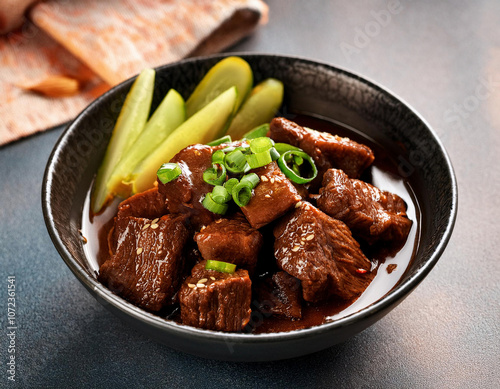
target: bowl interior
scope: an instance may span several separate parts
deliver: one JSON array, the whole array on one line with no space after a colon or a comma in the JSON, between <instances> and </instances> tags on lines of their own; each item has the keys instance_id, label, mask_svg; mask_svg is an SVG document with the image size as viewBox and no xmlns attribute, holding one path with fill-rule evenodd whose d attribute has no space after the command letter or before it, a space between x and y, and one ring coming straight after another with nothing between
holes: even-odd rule
<instances>
[{"instance_id":1,"label":"bowl interior","mask_svg":"<svg viewBox=\"0 0 500 389\"><path fill-rule=\"evenodd\" d=\"M426 123L405 103L377 85L346 71L327 65L303 59L271 55L241 55L248 62L254 71L254 84L270 76L281 80L285 86L285 101L281 113L302 113L334 120L355 129L382 146L392 157L400 173L410 185L419 204L421 218L419 244L411 264L397 286L381 300L369 307L344 319L313 328L268 336L257 336L250 334L223 334L195 329L169 322L149 314L118 298L97 282L95 274L85 255L80 234L83 205L89 188L103 156L116 119L133 80L126 81L99 98L71 123L56 145L48 162L42 192L42 205L49 233L63 259L78 278L96 298L116 313L161 340L164 332L178 336L178 343L166 342L174 347L191 352L183 338L205 342L231 340L237 347L236 351L214 353L206 350L202 355L224 359L255 360L275 359L298 355L267 352L267 357L250 358L260 352L254 346L260 343L269 345L286 341L291 343L315 334L323 336L327 332L337 331L337 336L302 352L312 352L341 341L369 325L391 309L409 293L425 276L438 260L450 237L456 215L457 188L451 164L440 142ZM152 109L156 107L169 89L174 88L186 98L206 72L224 55L189 60L158 68Z\"/></svg>"}]
</instances>

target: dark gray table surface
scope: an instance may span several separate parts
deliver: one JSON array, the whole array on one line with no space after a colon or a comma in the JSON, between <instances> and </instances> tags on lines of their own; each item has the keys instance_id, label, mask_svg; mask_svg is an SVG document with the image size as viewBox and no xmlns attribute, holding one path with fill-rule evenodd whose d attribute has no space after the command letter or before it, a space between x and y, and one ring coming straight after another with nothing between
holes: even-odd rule
<instances>
[{"instance_id":1,"label":"dark gray table surface","mask_svg":"<svg viewBox=\"0 0 500 389\"><path fill-rule=\"evenodd\" d=\"M386 87L416 109L433 127L449 152L459 183L459 214L453 235L443 256L427 278L406 300L382 320L343 344L306 357L271 363L230 363L205 360L178 352L156 343L122 323L92 298L64 264L50 241L42 216L40 196L44 168L50 153L64 127L59 127L0 148L0 387L13 387L7 379L7 275L15 276L17 288L16 384L20 387L260 387L500 388L500 255L498 250L500 210L500 1L485 1L301 1L269 0L270 20L250 37L228 50L287 54L308 57L352 70Z\"/></svg>"}]
</instances>

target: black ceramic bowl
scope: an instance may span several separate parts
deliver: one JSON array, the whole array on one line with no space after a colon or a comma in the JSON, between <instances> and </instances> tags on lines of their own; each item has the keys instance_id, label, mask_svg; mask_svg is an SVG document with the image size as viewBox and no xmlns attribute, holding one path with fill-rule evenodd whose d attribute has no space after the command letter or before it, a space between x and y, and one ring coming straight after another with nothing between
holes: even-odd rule
<instances>
[{"instance_id":1,"label":"black ceramic bowl","mask_svg":"<svg viewBox=\"0 0 500 389\"><path fill-rule=\"evenodd\" d=\"M451 163L441 143L425 121L406 104L386 90L363 78L341 69L304 59L273 55L241 54L253 68L255 84L268 76L282 80L285 86L284 110L329 118L356 129L382 146L397 164L412 189L420 208L420 235L413 259L397 286L379 300L360 310L338 320L310 328L288 332L261 334L227 333L203 330L175 323L146 312L115 295L99 282L85 254L80 233L83 207L88 191L105 151L113 126L132 80L125 81L96 100L71 123L58 141L49 159L45 174L42 192L42 205L48 232L65 263L94 297L108 309L143 333L175 349L209 358L239 361L263 361L290 358L318 351L343 341L366 328L381 318L397 305L422 281L439 259L451 235L457 211L457 187ZM186 98L209 68L225 56L212 56L187 60L158 68L153 105L158 104L169 88L174 88Z\"/></svg>"}]
</instances>

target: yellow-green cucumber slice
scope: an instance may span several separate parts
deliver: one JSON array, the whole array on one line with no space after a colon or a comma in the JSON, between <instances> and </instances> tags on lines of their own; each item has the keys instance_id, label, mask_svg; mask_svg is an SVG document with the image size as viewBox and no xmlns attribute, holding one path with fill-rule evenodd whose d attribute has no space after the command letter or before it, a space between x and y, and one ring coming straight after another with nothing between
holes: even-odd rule
<instances>
[{"instance_id":1,"label":"yellow-green cucumber slice","mask_svg":"<svg viewBox=\"0 0 500 389\"><path fill-rule=\"evenodd\" d=\"M155 71L152 69L144 69L136 79L127 95L114 128L103 160L97 174L93 188L91 205L93 213L98 213L106 202L112 199L113 195L107 191L107 183L114 169L122 157L134 142L143 129L149 116L154 87Z\"/></svg>"},{"instance_id":2,"label":"yellow-green cucumber slice","mask_svg":"<svg viewBox=\"0 0 500 389\"><path fill-rule=\"evenodd\" d=\"M270 122L283 102L284 88L282 81L270 78L263 81L254 87L249 95L233 119L227 132L227 135L230 135L232 139L238 139L242 138L244 134L262 124Z\"/></svg>"},{"instance_id":3,"label":"yellow-green cucumber slice","mask_svg":"<svg viewBox=\"0 0 500 389\"><path fill-rule=\"evenodd\" d=\"M235 107L235 112L239 107L251 89L253 84L253 74L250 66L246 61L239 57L230 56L220 61L211 68L202 79L186 102L186 110L188 118L208 104L223 92L229 88L235 86L238 92L238 98Z\"/></svg>"},{"instance_id":4,"label":"yellow-green cucumber slice","mask_svg":"<svg viewBox=\"0 0 500 389\"><path fill-rule=\"evenodd\" d=\"M225 133L228 123L231 118L238 100L237 88L233 86L224 92L174 130L171 135L167 138L147 157L137 166L133 173L134 179L132 183L133 189L133 193L138 193L148 189L152 188L156 179L156 173L162 164L169 161L173 157L181 150L186 147L193 144L204 144L220 137Z\"/></svg>"},{"instance_id":5,"label":"yellow-green cucumber slice","mask_svg":"<svg viewBox=\"0 0 500 389\"><path fill-rule=\"evenodd\" d=\"M171 89L160 104L146 124L143 130L134 143L133 147L122 157L112 174L108 182L107 191L115 195L125 198L130 196L134 179L132 173L138 164L151 153L178 127L186 120L185 102L181 95L173 89Z\"/></svg>"}]
</instances>

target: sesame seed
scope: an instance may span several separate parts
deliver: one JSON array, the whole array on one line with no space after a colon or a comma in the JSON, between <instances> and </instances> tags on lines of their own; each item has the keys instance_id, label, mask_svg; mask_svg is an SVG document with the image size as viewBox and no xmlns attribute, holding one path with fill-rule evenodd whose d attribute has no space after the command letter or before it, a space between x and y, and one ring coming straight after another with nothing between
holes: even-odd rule
<instances>
[{"instance_id":1,"label":"sesame seed","mask_svg":"<svg viewBox=\"0 0 500 389\"><path fill-rule=\"evenodd\" d=\"M155 229L158 228L159 225L155 223L156 224L151 224L151 229Z\"/></svg>"},{"instance_id":2,"label":"sesame seed","mask_svg":"<svg viewBox=\"0 0 500 389\"><path fill-rule=\"evenodd\" d=\"M194 284L188 283L188 287L190 288L194 288L197 286Z\"/></svg>"},{"instance_id":3,"label":"sesame seed","mask_svg":"<svg viewBox=\"0 0 500 389\"><path fill-rule=\"evenodd\" d=\"M142 229L143 230L149 228L147 227L151 227L150 226L149 222L148 224L145 224Z\"/></svg>"},{"instance_id":4,"label":"sesame seed","mask_svg":"<svg viewBox=\"0 0 500 389\"><path fill-rule=\"evenodd\" d=\"M141 247L137 248L136 252L137 254L138 255L142 253L143 249L144 248Z\"/></svg>"},{"instance_id":5,"label":"sesame seed","mask_svg":"<svg viewBox=\"0 0 500 389\"><path fill-rule=\"evenodd\" d=\"M264 197L268 198L272 197L268 194L267 193Z\"/></svg>"},{"instance_id":6,"label":"sesame seed","mask_svg":"<svg viewBox=\"0 0 500 389\"><path fill-rule=\"evenodd\" d=\"M268 178L266 176L262 175L261 178L262 181L267 182L268 180Z\"/></svg>"},{"instance_id":7,"label":"sesame seed","mask_svg":"<svg viewBox=\"0 0 500 389\"><path fill-rule=\"evenodd\" d=\"M154 224L156 224L158 222L159 218L154 218L156 219L153 219L151 223Z\"/></svg>"},{"instance_id":8,"label":"sesame seed","mask_svg":"<svg viewBox=\"0 0 500 389\"><path fill-rule=\"evenodd\" d=\"M270 179L270 183L273 184L274 184L275 179L273 178L275 177L271 177Z\"/></svg>"},{"instance_id":9,"label":"sesame seed","mask_svg":"<svg viewBox=\"0 0 500 389\"><path fill-rule=\"evenodd\" d=\"M212 276L210 276L210 279L214 281L216 280L216 278Z\"/></svg>"},{"instance_id":10,"label":"sesame seed","mask_svg":"<svg viewBox=\"0 0 500 389\"><path fill-rule=\"evenodd\" d=\"M308 241L313 239L314 238L314 234L311 234L307 236L306 239L307 241L308 239Z\"/></svg>"},{"instance_id":11,"label":"sesame seed","mask_svg":"<svg viewBox=\"0 0 500 389\"><path fill-rule=\"evenodd\" d=\"M196 287L201 288L207 287L206 286L206 285L202 283L198 283L197 282Z\"/></svg>"},{"instance_id":12,"label":"sesame seed","mask_svg":"<svg viewBox=\"0 0 500 389\"><path fill-rule=\"evenodd\" d=\"M301 246L297 245L293 247L291 251L296 252L301 248L299 247Z\"/></svg>"},{"instance_id":13,"label":"sesame seed","mask_svg":"<svg viewBox=\"0 0 500 389\"><path fill-rule=\"evenodd\" d=\"M199 280L198 283L205 283L209 280L207 278L203 278Z\"/></svg>"},{"instance_id":14,"label":"sesame seed","mask_svg":"<svg viewBox=\"0 0 500 389\"><path fill-rule=\"evenodd\" d=\"M298 201L295 205L295 208L299 208L302 204L302 201Z\"/></svg>"}]
</instances>

